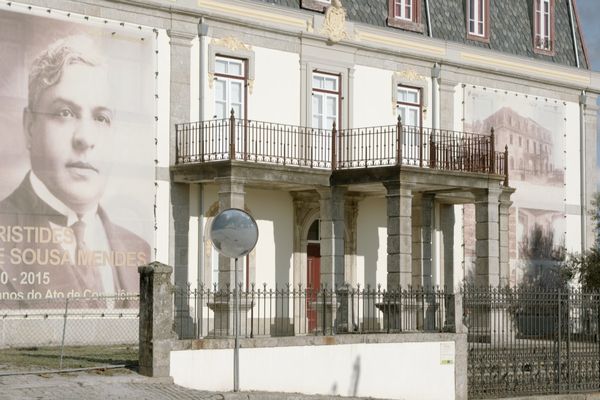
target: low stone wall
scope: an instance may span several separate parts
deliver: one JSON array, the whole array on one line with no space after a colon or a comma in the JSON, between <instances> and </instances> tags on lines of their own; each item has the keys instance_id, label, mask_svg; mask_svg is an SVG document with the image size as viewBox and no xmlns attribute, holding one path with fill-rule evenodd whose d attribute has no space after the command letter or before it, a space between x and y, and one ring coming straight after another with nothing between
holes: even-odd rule
<instances>
[{"instance_id":1,"label":"low stone wall","mask_svg":"<svg viewBox=\"0 0 600 400\"><path fill-rule=\"evenodd\" d=\"M439 334L395 334L316 336L248 339L240 339L240 391L263 391L367 397L393 399L466 399L466 379L467 357L466 334L443 333ZM178 341L173 344L174 350L170 352L170 375L177 385L201 390L233 391L233 340L221 339Z\"/></svg>"}]
</instances>

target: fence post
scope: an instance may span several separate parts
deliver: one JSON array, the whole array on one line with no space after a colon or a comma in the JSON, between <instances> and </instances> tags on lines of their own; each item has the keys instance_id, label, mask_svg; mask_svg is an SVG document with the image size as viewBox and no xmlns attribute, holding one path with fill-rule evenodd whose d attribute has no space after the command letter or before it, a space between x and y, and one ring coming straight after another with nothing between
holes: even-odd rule
<instances>
[{"instance_id":1,"label":"fence post","mask_svg":"<svg viewBox=\"0 0 600 400\"><path fill-rule=\"evenodd\" d=\"M230 143L229 149L230 155L230 160L234 160L236 156L235 135L236 137L235 121L235 117L233 108L232 107L230 114L230 120L229 118L230 127L229 125L230 131L230 139L229 137Z\"/></svg>"},{"instance_id":2,"label":"fence post","mask_svg":"<svg viewBox=\"0 0 600 400\"><path fill-rule=\"evenodd\" d=\"M61 352L60 356L59 369L63 370L62 369L63 364L64 348L65 338L68 313L68 306L69 298L67 297L65 301L65 306L64 319L62 336L61 345Z\"/></svg>"},{"instance_id":3,"label":"fence post","mask_svg":"<svg viewBox=\"0 0 600 400\"><path fill-rule=\"evenodd\" d=\"M490 163L490 168L489 170L491 174L495 173L495 138L494 129L492 126L491 130L490 141L490 157L489 155Z\"/></svg>"},{"instance_id":4,"label":"fence post","mask_svg":"<svg viewBox=\"0 0 600 400\"><path fill-rule=\"evenodd\" d=\"M336 156L337 156L336 151L336 137L337 131L336 126L336 122L334 121L333 123L331 137L332 142L331 145L331 162L332 170L336 171L337 167Z\"/></svg>"},{"instance_id":5,"label":"fence post","mask_svg":"<svg viewBox=\"0 0 600 400\"><path fill-rule=\"evenodd\" d=\"M397 148L396 155L397 159L396 164L401 166L402 162L402 152L403 140L402 135L403 131L402 126L402 119L400 115L398 115L397 124L397 133L396 144Z\"/></svg>"},{"instance_id":6,"label":"fence post","mask_svg":"<svg viewBox=\"0 0 600 400\"><path fill-rule=\"evenodd\" d=\"M505 145L504 158L504 175L505 177L504 182L504 186L507 187L509 186L509 166L508 151L508 147L509 146Z\"/></svg>"},{"instance_id":7,"label":"fence post","mask_svg":"<svg viewBox=\"0 0 600 400\"><path fill-rule=\"evenodd\" d=\"M177 338L173 328L173 305L172 298L173 294L171 281L172 267L154 261L148 265L137 267L140 277L139 350L139 374L154 377L169 377L169 356L172 346L172 342Z\"/></svg>"}]
</instances>

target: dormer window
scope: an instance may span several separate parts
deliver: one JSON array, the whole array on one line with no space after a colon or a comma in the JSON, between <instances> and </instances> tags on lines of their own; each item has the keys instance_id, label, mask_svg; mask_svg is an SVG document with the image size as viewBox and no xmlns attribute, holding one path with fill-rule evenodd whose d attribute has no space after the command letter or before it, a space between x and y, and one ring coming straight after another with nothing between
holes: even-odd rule
<instances>
[{"instance_id":1,"label":"dormer window","mask_svg":"<svg viewBox=\"0 0 600 400\"><path fill-rule=\"evenodd\" d=\"M301 6L302 8L320 12L324 12L327 7L331 5L331 0L301 0Z\"/></svg>"},{"instance_id":2,"label":"dormer window","mask_svg":"<svg viewBox=\"0 0 600 400\"><path fill-rule=\"evenodd\" d=\"M534 41L533 46L535 52L545 54L554 54L554 48L554 0L534 0Z\"/></svg>"},{"instance_id":3,"label":"dormer window","mask_svg":"<svg viewBox=\"0 0 600 400\"><path fill-rule=\"evenodd\" d=\"M467 37L470 39L482 41L489 41L489 0L469 0L466 2L467 8L466 12L467 20Z\"/></svg>"},{"instance_id":4,"label":"dormer window","mask_svg":"<svg viewBox=\"0 0 600 400\"><path fill-rule=\"evenodd\" d=\"M421 0L388 0L388 15L387 24L392 27L419 32L423 32L423 26L421 23L420 8L421 4Z\"/></svg>"}]
</instances>

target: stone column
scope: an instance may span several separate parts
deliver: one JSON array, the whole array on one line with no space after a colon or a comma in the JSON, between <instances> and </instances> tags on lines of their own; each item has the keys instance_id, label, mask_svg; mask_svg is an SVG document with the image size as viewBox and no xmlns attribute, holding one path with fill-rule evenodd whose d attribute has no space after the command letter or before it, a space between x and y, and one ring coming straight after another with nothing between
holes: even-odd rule
<instances>
[{"instance_id":1,"label":"stone column","mask_svg":"<svg viewBox=\"0 0 600 400\"><path fill-rule=\"evenodd\" d=\"M402 184L398 181L383 182L387 192L387 248L387 284L388 290L393 290L399 287L406 288L412 283L412 232L411 219L412 189L409 185Z\"/></svg>"},{"instance_id":2,"label":"stone column","mask_svg":"<svg viewBox=\"0 0 600 400\"><path fill-rule=\"evenodd\" d=\"M415 287L420 287L431 288L432 284L432 252L433 214L434 194L423 194L418 202L413 202L412 213L412 285Z\"/></svg>"},{"instance_id":3,"label":"stone column","mask_svg":"<svg viewBox=\"0 0 600 400\"><path fill-rule=\"evenodd\" d=\"M320 227L321 243L320 247L321 257L321 284L333 289L336 286L341 286L345 284L344 267L344 243L345 223L344 219L345 197L346 188L340 187L332 187L330 188L318 190L320 197Z\"/></svg>"},{"instance_id":4,"label":"stone column","mask_svg":"<svg viewBox=\"0 0 600 400\"><path fill-rule=\"evenodd\" d=\"M190 65L192 41L197 35L197 26L194 22L185 24L178 24L177 29L172 29L167 32L170 38L170 146L169 161L172 166L176 161L176 124L190 122L190 88L191 76ZM169 232L169 264L175 268L175 284L186 287L188 279L188 239L189 217L189 185L172 182L170 186L170 202L171 212Z\"/></svg>"},{"instance_id":5,"label":"stone column","mask_svg":"<svg viewBox=\"0 0 600 400\"><path fill-rule=\"evenodd\" d=\"M596 154L598 114L597 95L588 92L580 99L584 104L582 120L582 124L584 124L585 136L581 144L582 148L581 157L583 157L582 164L582 173L584 174L581 181L582 187L582 223L584 223L582 231L585 240L582 240L582 250L587 250L594 246L596 239L596 227L591 215L592 208L591 203L597 190L597 185Z\"/></svg>"},{"instance_id":6,"label":"stone column","mask_svg":"<svg viewBox=\"0 0 600 400\"><path fill-rule=\"evenodd\" d=\"M500 282L499 247L499 202L500 188L492 188L477 194L475 203L476 213L476 250L475 281L477 286L490 286L497 287Z\"/></svg>"},{"instance_id":7,"label":"stone column","mask_svg":"<svg viewBox=\"0 0 600 400\"><path fill-rule=\"evenodd\" d=\"M439 88L440 94L439 98L440 110L440 129L454 130L454 104L455 100L454 97L457 85L457 82L441 77Z\"/></svg>"},{"instance_id":8,"label":"stone column","mask_svg":"<svg viewBox=\"0 0 600 400\"><path fill-rule=\"evenodd\" d=\"M244 181L230 177L225 178L218 178L214 180L219 186L218 198L219 200L219 212L231 208L245 209L245 200ZM219 263L218 288L225 288L229 285L232 290L235 278L235 260L219 255ZM238 284L243 281L241 266L243 263L239 260L240 269L238 272Z\"/></svg>"},{"instance_id":9,"label":"stone column","mask_svg":"<svg viewBox=\"0 0 600 400\"><path fill-rule=\"evenodd\" d=\"M499 211L499 283L502 288L510 285L510 259L509 236L509 213L512 203L510 200L510 195L513 191L504 190L500 196Z\"/></svg>"},{"instance_id":10,"label":"stone column","mask_svg":"<svg viewBox=\"0 0 600 400\"><path fill-rule=\"evenodd\" d=\"M153 262L146 266L137 267L140 274L140 305L139 328L139 370L140 374L153 377L168 377L170 353L173 343L177 338L172 328L174 322L172 306L171 276L172 267L157 262Z\"/></svg>"}]
</instances>

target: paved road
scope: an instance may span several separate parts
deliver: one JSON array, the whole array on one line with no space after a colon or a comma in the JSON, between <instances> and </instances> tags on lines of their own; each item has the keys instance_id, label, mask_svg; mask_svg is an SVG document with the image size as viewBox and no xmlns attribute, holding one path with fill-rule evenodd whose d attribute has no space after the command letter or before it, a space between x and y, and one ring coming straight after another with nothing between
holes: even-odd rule
<instances>
[{"instance_id":1,"label":"paved road","mask_svg":"<svg viewBox=\"0 0 600 400\"><path fill-rule=\"evenodd\" d=\"M5 400L54 399L77 400L179 400L195 399L220 400L293 400L312 399L317 400L342 399L334 396L309 396L294 394L270 393L216 393L191 390L175 385L168 379L159 379L144 377L125 369L118 370L75 372L77 373L43 374L0 376L0 399Z\"/></svg>"}]
</instances>

